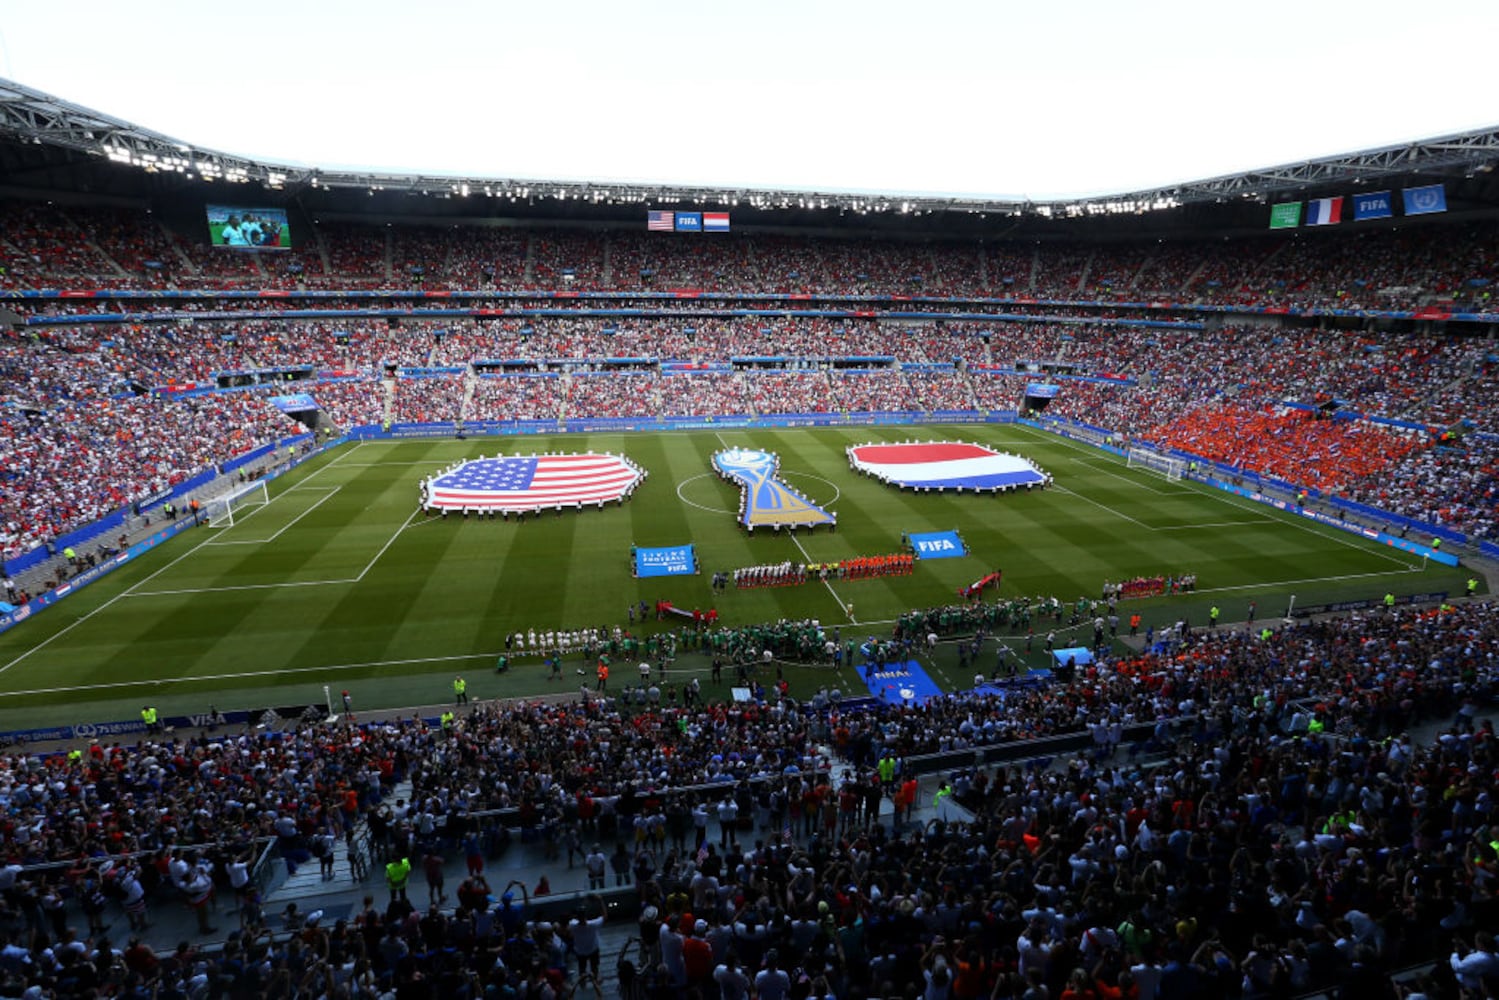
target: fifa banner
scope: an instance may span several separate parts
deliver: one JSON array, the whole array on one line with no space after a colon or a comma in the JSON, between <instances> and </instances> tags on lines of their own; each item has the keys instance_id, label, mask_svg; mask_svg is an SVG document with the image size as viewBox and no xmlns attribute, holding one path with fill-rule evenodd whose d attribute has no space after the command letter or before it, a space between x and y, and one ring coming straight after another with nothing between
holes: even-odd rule
<instances>
[{"instance_id":1,"label":"fifa banner","mask_svg":"<svg viewBox=\"0 0 1499 1000\"><path fill-rule=\"evenodd\" d=\"M1026 395L1031 398L1046 399L1054 398L1059 394L1060 386L1056 384L1040 383L1029 383L1026 389Z\"/></svg>"},{"instance_id":2,"label":"fifa banner","mask_svg":"<svg viewBox=\"0 0 1499 1000\"><path fill-rule=\"evenodd\" d=\"M1300 224L1302 204L1300 201L1277 204L1272 206L1269 224L1269 229L1297 228Z\"/></svg>"},{"instance_id":3,"label":"fifa banner","mask_svg":"<svg viewBox=\"0 0 1499 1000\"><path fill-rule=\"evenodd\" d=\"M675 231L680 232L702 232L702 214L698 212L675 212Z\"/></svg>"},{"instance_id":4,"label":"fifa banner","mask_svg":"<svg viewBox=\"0 0 1499 1000\"><path fill-rule=\"evenodd\" d=\"M684 575L691 575L695 573L697 564L693 544L680 546L647 548L638 547L633 549L634 575L639 578Z\"/></svg>"},{"instance_id":5,"label":"fifa banner","mask_svg":"<svg viewBox=\"0 0 1499 1000\"><path fill-rule=\"evenodd\" d=\"M1444 187L1441 183L1419 187L1402 189L1405 216L1447 212Z\"/></svg>"},{"instance_id":6,"label":"fifa banner","mask_svg":"<svg viewBox=\"0 0 1499 1000\"><path fill-rule=\"evenodd\" d=\"M908 536L916 555L922 559L933 559L961 557L967 555L966 547L956 531L921 533L912 534Z\"/></svg>"},{"instance_id":7,"label":"fifa banner","mask_svg":"<svg viewBox=\"0 0 1499 1000\"><path fill-rule=\"evenodd\" d=\"M1358 221L1373 219L1388 218L1393 216L1392 206L1391 191L1384 191L1353 195L1354 211L1353 220Z\"/></svg>"}]
</instances>

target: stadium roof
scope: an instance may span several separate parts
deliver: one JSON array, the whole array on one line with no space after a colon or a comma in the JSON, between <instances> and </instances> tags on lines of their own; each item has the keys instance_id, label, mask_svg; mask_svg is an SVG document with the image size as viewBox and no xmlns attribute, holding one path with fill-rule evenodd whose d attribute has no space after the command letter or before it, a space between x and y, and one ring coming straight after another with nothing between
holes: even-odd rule
<instances>
[{"instance_id":1,"label":"stadium roof","mask_svg":"<svg viewBox=\"0 0 1499 1000\"><path fill-rule=\"evenodd\" d=\"M1367 186L1416 176L1471 178L1489 174L1499 162L1499 126L1149 189L1053 201L1009 201L934 195L552 180L480 176L437 176L323 169L303 164L257 160L199 147L0 78L0 134L20 143L68 150L153 173L178 174L185 180L254 185L292 193L311 189L422 194L615 206L666 205L741 206L764 210L836 210L843 213L901 215L956 213L1059 219L1142 214L1204 203L1267 202L1337 185Z\"/></svg>"}]
</instances>

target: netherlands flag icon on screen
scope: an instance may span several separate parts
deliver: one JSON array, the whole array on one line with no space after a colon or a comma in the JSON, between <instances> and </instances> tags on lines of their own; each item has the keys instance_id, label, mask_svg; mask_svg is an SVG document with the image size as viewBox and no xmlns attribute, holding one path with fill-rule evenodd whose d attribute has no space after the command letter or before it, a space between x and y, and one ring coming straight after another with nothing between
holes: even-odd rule
<instances>
[{"instance_id":1,"label":"netherlands flag icon on screen","mask_svg":"<svg viewBox=\"0 0 1499 1000\"><path fill-rule=\"evenodd\" d=\"M980 445L948 442L913 443L871 444L849 448L849 457L855 468L885 482L900 486L933 489L959 488L981 490L993 490L1045 484L1046 476L1029 462L1019 456L999 453Z\"/></svg>"},{"instance_id":2,"label":"netherlands flag icon on screen","mask_svg":"<svg viewBox=\"0 0 1499 1000\"><path fill-rule=\"evenodd\" d=\"M1337 224L1341 222L1343 200L1342 196L1310 200L1307 204L1305 225L1313 226Z\"/></svg>"},{"instance_id":3,"label":"netherlands flag icon on screen","mask_svg":"<svg viewBox=\"0 0 1499 1000\"><path fill-rule=\"evenodd\" d=\"M728 212L703 212L702 216L703 228L704 232L728 232L730 228L730 218Z\"/></svg>"}]
</instances>

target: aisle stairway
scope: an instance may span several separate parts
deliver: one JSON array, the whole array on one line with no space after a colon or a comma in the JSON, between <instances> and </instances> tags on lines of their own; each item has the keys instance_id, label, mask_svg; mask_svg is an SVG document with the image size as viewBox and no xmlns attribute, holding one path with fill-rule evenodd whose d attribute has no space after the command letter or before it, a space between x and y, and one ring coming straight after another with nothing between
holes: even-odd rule
<instances>
[{"instance_id":1,"label":"aisle stairway","mask_svg":"<svg viewBox=\"0 0 1499 1000\"><path fill-rule=\"evenodd\" d=\"M331 892L361 885L379 886L383 883L382 868L370 859L368 825L362 818L352 831L351 842L366 861L366 870L364 879L356 878L350 861L348 845L341 842L336 845L332 878L323 878L320 861L314 858L299 866L294 874L286 874L286 863L278 857L270 862L280 868L265 896L265 906L268 912L278 912L290 901L324 896ZM412 785L408 779L385 793L386 801L410 800Z\"/></svg>"}]
</instances>

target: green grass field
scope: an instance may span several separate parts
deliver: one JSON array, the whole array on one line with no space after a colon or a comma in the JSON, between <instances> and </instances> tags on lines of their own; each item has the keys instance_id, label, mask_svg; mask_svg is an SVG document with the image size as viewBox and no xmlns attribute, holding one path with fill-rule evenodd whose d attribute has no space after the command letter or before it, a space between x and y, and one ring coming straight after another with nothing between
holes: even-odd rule
<instances>
[{"instance_id":1,"label":"green grass field","mask_svg":"<svg viewBox=\"0 0 1499 1000\"><path fill-rule=\"evenodd\" d=\"M958 528L972 551L965 558L920 562L912 576L726 593L716 601L725 626L802 616L847 626L850 606L862 632L883 634L902 610L952 602L957 589L996 568L1004 571L1002 595L1098 596L1103 580L1163 572L1196 572L1198 594L1125 604L1158 625L1187 614L1201 624L1212 602L1233 622L1256 600L1262 617L1279 616L1293 593L1300 603L1437 590L1461 592L1462 569L1424 568L1419 559L1205 488L1134 470L1100 452L1019 426L964 426L580 435L542 440L433 440L347 445L321 456L272 484L272 501L229 528L191 531L0 637L0 729L132 718L146 701L175 713L321 700L323 685L353 690L358 709L444 701L454 674L466 675L473 698L549 691L538 660L523 660L502 678L491 672L507 631L624 624L627 603L665 598L685 607L713 605L708 576L715 571L780 560L823 561L896 551L902 533ZM417 511L418 480L465 456L548 449L621 451L650 472L648 479L625 506L515 522L427 518ZM917 438L977 441L1024 454L1056 477L1052 490L994 496L903 493L851 472L843 451L849 443ZM836 533L746 536L734 523L738 492L709 473L710 455L727 444L777 451L786 480L840 516ZM697 544L703 575L637 581L630 575L630 545Z\"/></svg>"}]
</instances>

